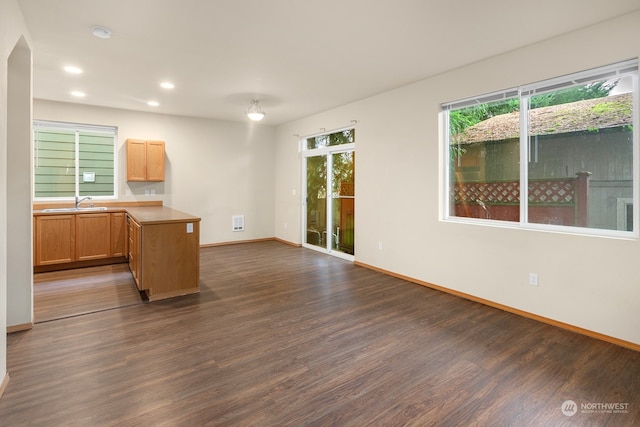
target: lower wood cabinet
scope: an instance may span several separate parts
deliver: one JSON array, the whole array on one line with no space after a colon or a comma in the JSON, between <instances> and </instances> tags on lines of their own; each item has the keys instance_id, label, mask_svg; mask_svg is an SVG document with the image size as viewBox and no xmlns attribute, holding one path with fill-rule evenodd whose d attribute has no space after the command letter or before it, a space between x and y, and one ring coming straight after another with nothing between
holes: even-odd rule
<instances>
[{"instance_id":1,"label":"lower wood cabinet","mask_svg":"<svg viewBox=\"0 0 640 427\"><path fill-rule=\"evenodd\" d=\"M129 266L139 291L145 291L147 298L151 301L199 292L199 218L180 213L180 217L173 216L165 222L162 216L139 219L128 214ZM164 210L162 212L177 212Z\"/></svg>"},{"instance_id":2,"label":"lower wood cabinet","mask_svg":"<svg viewBox=\"0 0 640 427\"><path fill-rule=\"evenodd\" d=\"M126 212L94 212L90 213L76 213L56 215L34 215L34 266L44 266L89 261L127 256L127 237Z\"/></svg>"},{"instance_id":3,"label":"lower wood cabinet","mask_svg":"<svg viewBox=\"0 0 640 427\"><path fill-rule=\"evenodd\" d=\"M110 257L125 257L128 255L127 222L127 216L125 212L115 212L111 214L111 237L110 241L111 245Z\"/></svg>"},{"instance_id":4,"label":"lower wood cabinet","mask_svg":"<svg viewBox=\"0 0 640 427\"><path fill-rule=\"evenodd\" d=\"M34 217L34 262L36 266L48 265L72 262L76 260L76 254L75 233L76 229L75 224L76 214L66 214L64 215L43 215Z\"/></svg>"},{"instance_id":5,"label":"lower wood cabinet","mask_svg":"<svg viewBox=\"0 0 640 427\"><path fill-rule=\"evenodd\" d=\"M197 293L199 292L199 246L200 218L165 207L137 207L122 211L78 212L58 214L36 212L34 216L34 262L35 272L121 262L128 258L129 267L138 290L143 291L150 301Z\"/></svg>"},{"instance_id":6,"label":"lower wood cabinet","mask_svg":"<svg viewBox=\"0 0 640 427\"><path fill-rule=\"evenodd\" d=\"M76 214L76 260L80 261L109 258L111 251L111 213L88 213L86 214Z\"/></svg>"},{"instance_id":7,"label":"lower wood cabinet","mask_svg":"<svg viewBox=\"0 0 640 427\"><path fill-rule=\"evenodd\" d=\"M141 226L131 217L127 215L128 233L128 257L129 267L135 282L139 290L143 290L141 279L141 264L140 260L141 252Z\"/></svg>"}]
</instances>

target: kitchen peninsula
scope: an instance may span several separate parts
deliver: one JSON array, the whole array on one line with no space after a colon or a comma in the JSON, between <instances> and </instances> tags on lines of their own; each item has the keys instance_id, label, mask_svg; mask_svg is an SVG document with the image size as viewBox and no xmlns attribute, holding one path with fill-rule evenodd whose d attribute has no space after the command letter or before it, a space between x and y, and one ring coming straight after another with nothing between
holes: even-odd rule
<instances>
[{"instance_id":1,"label":"kitchen peninsula","mask_svg":"<svg viewBox=\"0 0 640 427\"><path fill-rule=\"evenodd\" d=\"M98 208L74 208L34 206L34 268L35 272L128 261L137 289L152 301L199 292L199 234L200 218L161 205L121 206L106 204Z\"/></svg>"},{"instance_id":2,"label":"kitchen peninsula","mask_svg":"<svg viewBox=\"0 0 640 427\"><path fill-rule=\"evenodd\" d=\"M151 301L199 292L199 232L200 218L163 206L161 207L133 207L127 209L129 252L129 265L139 290L145 292Z\"/></svg>"}]
</instances>

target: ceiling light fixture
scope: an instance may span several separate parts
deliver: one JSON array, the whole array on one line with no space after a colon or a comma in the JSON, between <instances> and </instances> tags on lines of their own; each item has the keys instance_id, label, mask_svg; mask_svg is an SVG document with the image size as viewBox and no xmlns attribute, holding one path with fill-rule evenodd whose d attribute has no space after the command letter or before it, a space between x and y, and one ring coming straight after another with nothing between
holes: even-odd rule
<instances>
[{"instance_id":1,"label":"ceiling light fixture","mask_svg":"<svg viewBox=\"0 0 640 427\"><path fill-rule=\"evenodd\" d=\"M92 34L96 37L103 39L109 39L111 36L111 30L105 27L99 26L95 26L91 27Z\"/></svg>"},{"instance_id":2,"label":"ceiling light fixture","mask_svg":"<svg viewBox=\"0 0 640 427\"><path fill-rule=\"evenodd\" d=\"M73 74L80 74L84 71L80 68L75 66L65 66L64 69L67 72Z\"/></svg>"},{"instance_id":3,"label":"ceiling light fixture","mask_svg":"<svg viewBox=\"0 0 640 427\"><path fill-rule=\"evenodd\" d=\"M71 94L72 96L81 98L86 96L86 93L85 93L81 91L72 91Z\"/></svg>"},{"instance_id":4,"label":"ceiling light fixture","mask_svg":"<svg viewBox=\"0 0 640 427\"><path fill-rule=\"evenodd\" d=\"M172 83L167 81L168 82L163 82L159 85L163 88L168 89L174 89L175 87L176 86Z\"/></svg>"},{"instance_id":5,"label":"ceiling light fixture","mask_svg":"<svg viewBox=\"0 0 640 427\"><path fill-rule=\"evenodd\" d=\"M147 105L154 107L155 107L159 106L159 102L155 101L149 101L148 100Z\"/></svg>"},{"instance_id":6,"label":"ceiling light fixture","mask_svg":"<svg viewBox=\"0 0 640 427\"><path fill-rule=\"evenodd\" d=\"M258 121L262 120L265 116L267 114L263 112L258 104L260 102L257 100L252 100L248 109L246 112L248 118L254 121Z\"/></svg>"}]
</instances>

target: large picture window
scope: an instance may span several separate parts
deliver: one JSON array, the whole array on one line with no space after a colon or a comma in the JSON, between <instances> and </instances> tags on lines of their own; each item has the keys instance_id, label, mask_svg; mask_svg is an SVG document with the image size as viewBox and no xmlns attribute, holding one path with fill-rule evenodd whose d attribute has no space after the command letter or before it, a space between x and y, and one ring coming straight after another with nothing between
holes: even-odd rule
<instances>
[{"instance_id":1,"label":"large picture window","mask_svg":"<svg viewBox=\"0 0 640 427\"><path fill-rule=\"evenodd\" d=\"M66 199L83 196L101 197L106 198L115 197L115 165L116 129L112 127L91 126L65 123L39 121L34 123L34 196L36 200L47 200Z\"/></svg>"},{"instance_id":2,"label":"large picture window","mask_svg":"<svg viewBox=\"0 0 640 427\"><path fill-rule=\"evenodd\" d=\"M602 234L637 232L638 136L637 116L638 70L637 61L626 62L484 96L443 105L446 129L447 167L446 218L501 221L509 223L556 228L563 227L578 227L589 233Z\"/></svg>"}]
</instances>

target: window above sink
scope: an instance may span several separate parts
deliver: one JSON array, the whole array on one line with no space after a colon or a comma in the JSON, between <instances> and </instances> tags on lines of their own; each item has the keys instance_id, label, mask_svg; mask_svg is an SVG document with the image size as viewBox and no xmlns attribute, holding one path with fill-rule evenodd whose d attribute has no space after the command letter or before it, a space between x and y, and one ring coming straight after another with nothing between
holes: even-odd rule
<instances>
[{"instance_id":1,"label":"window above sink","mask_svg":"<svg viewBox=\"0 0 640 427\"><path fill-rule=\"evenodd\" d=\"M95 199L116 199L117 178L116 174L117 154L116 144L117 128L105 126L95 126L60 122L34 121L33 126L34 152L34 201L41 202L45 201L56 202L71 200L75 197L91 196Z\"/></svg>"}]
</instances>

